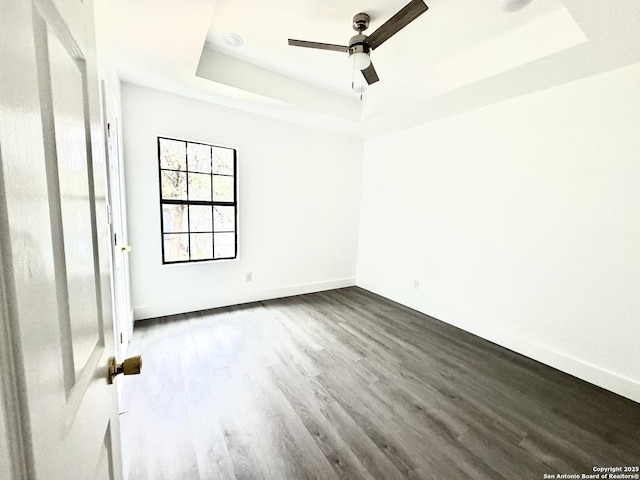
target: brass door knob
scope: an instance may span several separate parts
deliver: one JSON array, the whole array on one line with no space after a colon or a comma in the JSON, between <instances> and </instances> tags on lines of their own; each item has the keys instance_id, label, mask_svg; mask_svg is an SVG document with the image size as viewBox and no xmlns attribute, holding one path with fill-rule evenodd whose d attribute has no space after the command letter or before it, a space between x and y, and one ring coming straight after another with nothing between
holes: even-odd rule
<instances>
[{"instance_id":1,"label":"brass door knob","mask_svg":"<svg viewBox=\"0 0 640 480\"><path fill-rule=\"evenodd\" d=\"M139 355L125 359L122 363L117 363L115 358L111 356L108 371L108 383L111 384L113 383L113 379L119 374L130 375L136 375L141 373L142 361L141 356Z\"/></svg>"}]
</instances>

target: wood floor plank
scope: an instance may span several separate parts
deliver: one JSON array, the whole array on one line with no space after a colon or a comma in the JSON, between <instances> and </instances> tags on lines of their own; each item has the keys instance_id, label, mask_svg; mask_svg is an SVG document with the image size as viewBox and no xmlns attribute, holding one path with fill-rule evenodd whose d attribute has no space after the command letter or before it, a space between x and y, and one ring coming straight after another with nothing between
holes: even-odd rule
<instances>
[{"instance_id":1,"label":"wood floor plank","mask_svg":"<svg viewBox=\"0 0 640 480\"><path fill-rule=\"evenodd\" d=\"M355 287L174 316L136 323L130 354L142 353L145 365L141 376L124 378L121 424L127 480L224 480L247 479L398 480L405 479L452 480L538 480L546 474L591 473L594 466L634 466L640 461L640 405L361 289Z\"/></svg>"},{"instance_id":2,"label":"wood floor plank","mask_svg":"<svg viewBox=\"0 0 640 480\"><path fill-rule=\"evenodd\" d=\"M383 442L384 451L380 449L380 442L376 443L361 425L354 420L337 401L328 405L323 412L327 419L335 428L343 439L355 453L366 468L376 478L380 479L399 480L405 478L413 479L419 478L411 467L396 457L394 452L387 451L391 448Z\"/></svg>"},{"instance_id":3,"label":"wood floor plank","mask_svg":"<svg viewBox=\"0 0 640 480\"><path fill-rule=\"evenodd\" d=\"M323 413L334 400L319 384L312 385L305 379L286 365L277 365L272 368L274 377L283 393L300 419L339 477L346 480L368 480L379 478L380 472L376 470L373 477L368 468L338 433L334 425L326 419Z\"/></svg>"}]
</instances>

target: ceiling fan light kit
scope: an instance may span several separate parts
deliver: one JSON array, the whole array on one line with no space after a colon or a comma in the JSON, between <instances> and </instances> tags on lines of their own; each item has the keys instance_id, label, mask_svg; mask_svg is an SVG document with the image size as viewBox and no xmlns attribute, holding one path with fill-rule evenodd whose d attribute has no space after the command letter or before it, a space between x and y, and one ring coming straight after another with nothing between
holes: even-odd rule
<instances>
[{"instance_id":1,"label":"ceiling fan light kit","mask_svg":"<svg viewBox=\"0 0 640 480\"><path fill-rule=\"evenodd\" d=\"M362 70L366 68L371 64L370 55L364 52L357 52L350 55L354 64L354 68L358 70Z\"/></svg>"},{"instance_id":2,"label":"ceiling fan light kit","mask_svg":"<svg viewBox=\"0 0 640 480\"><path fill-rule=\"evenodd\" d=\"M353 17L353 28L359 33L350 39L348 46L292 39L288 39L288 45L293 46L347 52L355 70L360 70L368 85L378 82L379 78L371 61L370 53L403 28L429 9L423 0L412 0L369 36L362 33L369 28L370 15L362 12L357 14ZM352 81L352 89L360 94L367 88L364 84L356 86L358 82Z\"/></svg>"},{"instance_id":3,"label":"ceiling fan light kit","mask_svg":"<svg viewBox=\"0 0 640 480\"><path fill-rule=\"evenodd\" d=\"M367 36L360 34L354 36L350 39L349 54L354 66L358 70L363 70L371 64L370 53L370 49L365 41Z\"/></svg>"}]
</instances>

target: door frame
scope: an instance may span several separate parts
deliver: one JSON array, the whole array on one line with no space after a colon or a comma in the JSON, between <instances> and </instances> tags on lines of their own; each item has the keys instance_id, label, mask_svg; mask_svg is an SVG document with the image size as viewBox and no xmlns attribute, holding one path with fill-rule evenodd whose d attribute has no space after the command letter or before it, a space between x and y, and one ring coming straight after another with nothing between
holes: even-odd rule
<instances>
[{"instance_id":1,"label":"door frame","mask_svg":"<svg viewBox=\"0 0 640 480\"><path fill-rule=\"evenodd\" d=\"M106 175L109 213L110 245L110 269L112 293L112 307L114 319L114 337L116 348L116 356L120 361L125 357L132 330L132 325L130 295L130 285L128 271L128 259L124 251L119 250L128 243L126 224L126 207L123 195L122 169L123 165L121 153L119 109L114 107L115 101L104 79L100 79L100 91L103 122ZM110 143L115 141L116 149L115 155L111 154ZM119 276L117 272L116 262L121 262L121 271ZM118 177L114 177L113 164L117 167ZM116 231L120 238L113 238Z\"/></svg>"}]
</instances>

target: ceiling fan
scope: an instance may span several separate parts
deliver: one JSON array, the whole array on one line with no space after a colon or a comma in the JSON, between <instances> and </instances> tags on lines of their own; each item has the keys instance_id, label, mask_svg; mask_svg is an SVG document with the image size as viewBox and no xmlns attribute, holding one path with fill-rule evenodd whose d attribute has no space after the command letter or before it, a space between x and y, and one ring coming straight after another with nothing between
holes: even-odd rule
<instances>
[{"instance_id":1,"label":"ceiling fan","mask_svg":"<svg viewBox=\"0 0 640 480\"><path fill-rule=\"evenodd\" d=\"M427 10L427 6L423 0L412 0L369 36L362 34L369 26L370 16L365 13L358 13L353 18L353 28L359 33L349 39L349 46L292 39L288 39L288 44L292 46L347 52L354 63L354 68L361 70L366 82L370 85L380 80L370 58L370 51L375 49Z\"/></svg>"}]
</instances>

